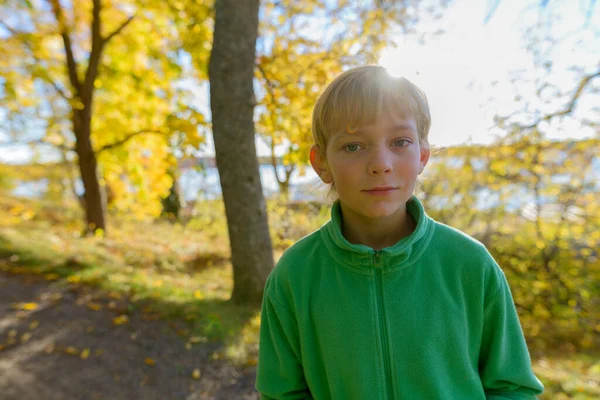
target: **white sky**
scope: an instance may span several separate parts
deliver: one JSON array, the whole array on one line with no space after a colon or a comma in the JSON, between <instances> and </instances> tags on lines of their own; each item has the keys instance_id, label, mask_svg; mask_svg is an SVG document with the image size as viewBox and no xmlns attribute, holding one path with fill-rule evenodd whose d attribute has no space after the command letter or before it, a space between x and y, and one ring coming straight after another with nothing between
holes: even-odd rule
<instances>
[{"instance_id":1,"label":"white sky","mask_svg":"<svg viewBox=\"0 0 600 400\"><path fill-rule=\"evenodd\" d=\"M531 69L533 56L525 50L526 42L523 37L523 29L545 15L539 11L540 0L503 0L488 24L483 24L491 1L473 0L457 0L444 14L442 20L434 23L435 29L444 29L446 33L429 40L423 46L413 38L400 39L398 48L386 50L379 62L393 75L404 76L422 88L428 96L432 115L430 142L438 147L468 142L489 143L493 138L489 129L493 124L493 116L499 112L506 113L514 110L515 85L511 83L510 72L522 68ZM584 26L587 2L570 0L563 2L560 12L564 19L552 33L558 37L564 32ZM591 65L596 68L600 46L600 41L597 34L587 45L591 48L595 46L596 52L572 53L573 47L568 44L557 47L552 57L556 65L563 60ZM572 128L556 130L547 133L552 137L559 138L574 137L582 137L592 134L591 130ZM567 75L557 72L555 76L562 87L570 91L575 87ZM562 1L550 0L548 7L555 7ZM593 20L598 21L600 13L596 10ZM491 87L492 81L498 81L497 85ZM490 95L494 97L494 101L489 100Z\"/></svg>"},{"instance_id":2,"label":"white sky","mask_svg":"<svg viewBox=\"0 0 600 400\"><path fill-rule=\"evenodd\" d=\"M433 32L443 28L444 34L428 37L423 45L415 36L398 36L398 48L385 50L380 63L394 75L403 75L422 88L428 96L432 114L432 127L429 141L436 146L449 146L468 142L489 143L492 139L490 129L493 125L493 116L499 112L508 112L513 107L516 88L510 79L510 72L522 68L531 71L533 56L525 50L526 44L522 31L544 15L539 9L540 0L502 0L491 21L485 25L484 20L490 6L495 0L455 0L438 21L422 20L416 28L421 32ZM564 60L584 65L588 68L597 68L600 50L600 34L588 30L576 37L585 37L586 48L581 49L569 44L557 47L552 56L557 64ZM585 14L590 0L550 0L548 8L562 4L560 11L563 20L553 28L553 35L559 35L584 26ZM557 138L573 138L592 135L591 130L582 128L571 122L561 129L550 129L549 136ZM13 147L9 150L0 146L0 162L19 162L31 155L29 148L18 149ZM198 87L196 105L203 110L208 110L208 85ZM567 74L558 73L552 77L561 87L568 88L574 87ZM596 7L590 26L600 26L600 7ZM258 155L268 155L269 149L257 139ZM526 96L535 90L535 86L522 86L520 92ZM208 134L206 151L213 154L211 138ZM587 99L587 108L592 108L594 101ZM585 108L586 103L584 99L578 107ZM494 87L490 86L492 81L499 81Z\"/></svg>"}]
</instances>

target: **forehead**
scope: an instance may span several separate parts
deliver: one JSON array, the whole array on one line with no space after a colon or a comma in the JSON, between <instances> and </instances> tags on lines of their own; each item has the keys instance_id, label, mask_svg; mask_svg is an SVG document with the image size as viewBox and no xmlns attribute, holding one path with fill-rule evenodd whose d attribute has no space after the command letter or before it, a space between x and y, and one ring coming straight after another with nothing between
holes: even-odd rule
<instances>
[{"instance_id":1,"label":"forehead","mask_svg":"<svg viewBox=\"0 0 600 400\"><path fill-rule=\"evenodd\" d=\"M351 126L349 123L346 127L332 133L330 137L332 140L337 140L350 139L354 137L365 136L379 136L391 134L403 133L412 136L418 136L416 119L411 116L406 117L398 115L393 115L384 113L374 120L357 126Z\"/></svg>"},{"instance_id":2,"label":"forehead","mask_svg":"<svg viewBox=\"0 0 600 400\"><path fill-rule=\"evenodd\" d=\"M331 108L324 119L324 126L327 137L331 138L341 133L355 132L370 128L408 125L417 131L416 115L418 111L413 101L403 93L398 91L392 92L380 91L367 96L342 96Z\"/></svg>"}]
</instances>

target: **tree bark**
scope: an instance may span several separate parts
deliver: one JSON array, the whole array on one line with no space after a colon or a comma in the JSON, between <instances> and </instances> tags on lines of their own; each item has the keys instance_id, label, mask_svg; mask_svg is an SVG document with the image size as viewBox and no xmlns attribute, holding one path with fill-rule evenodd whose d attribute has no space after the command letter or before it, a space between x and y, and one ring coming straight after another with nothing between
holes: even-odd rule
<instances>
[{"instance_id":1,"label":"tree bark","mask_svg":"<svg viewBox=\"0 0 600 400\"><path fill-rule=\"evenodd\" d=\"M105 213L97 172L97 157L91 142L91 130L94 90L94 83L96 79L104 47L111 38L118 34L133 20L134 16L130 17L114 31L106 37L102 37L101 0L93 0L91 28L91 50L89 54L87 67L83 80L81 80L78 71L78 64L74 55L69 28L59 0L50 0L51 8L58 25L64 45L66 60L65 66L73 94L72 117L73 131L76 138L75 150L78 156L79 169L85 192L83 197L86 217L86 226L83 234L92 234L99 230L106 232Z\"/></svg>"},{"instance_id":2,"label":"tree bark","mask_svg":"<svg viewBox=\"0 0 600 400\"><path fill-rule=\"evenodd\" d=\"M86 107L82 110L73 110L73 128L76 138L76 144L75 149L78 156L78 162L80 174L84 188L84 203L86 218L86 227L83 234L92 234L101 229L104 233L106 230L105 215L97 172L97 159L91 143L91 112Z\"/></svg>"},{"instance_id":3,"label":"tree bark","mask_svg":"<svg viewBox=\"0 0 600 400\"><path fill-rule=\"evenodd\" d=\"M209 67L212 122L217 164L226 212L233 264L234 286L231 300L236 303L260 305L265 281L273 266L272 244L269 234L265 200L263 195L256 152L253 114L255 105L253 82L255 63L255 51L258 28L259 0L217 0L213 45Z\"/></svg>"}]
</instances>

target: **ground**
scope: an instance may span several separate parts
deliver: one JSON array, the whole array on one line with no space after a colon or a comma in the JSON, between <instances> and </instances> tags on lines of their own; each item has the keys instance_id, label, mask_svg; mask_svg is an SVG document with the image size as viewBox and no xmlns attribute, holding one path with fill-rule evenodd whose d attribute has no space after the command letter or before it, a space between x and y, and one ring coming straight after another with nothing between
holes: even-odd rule
<instances>
[{"instance_id":1,"label":"ground","mask_svg":"<svg viewBox=\"0 0 600 400\"><path fill-rule=\"evenodd\" d=\"M42 399L46 400L97 399L258 399L253 387L255 378L255 367L235 367L228 362L211 357L219 347L219 343L197 343L191 346L177 333L177 326L162 320L152 320L137 310L119 309L126 306L117 299L112 300L97 296L93 289L47 281L37 276L15 275L0 272L0 391L2 399L10 400Z\"/></svg>"}]
</instances>

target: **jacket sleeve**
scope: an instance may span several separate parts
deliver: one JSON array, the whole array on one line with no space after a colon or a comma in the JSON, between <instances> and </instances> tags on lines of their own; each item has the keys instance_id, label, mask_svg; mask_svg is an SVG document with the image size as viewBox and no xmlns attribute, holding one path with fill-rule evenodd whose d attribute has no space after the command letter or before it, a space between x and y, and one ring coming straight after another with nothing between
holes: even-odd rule
<instances>
[{"instance_id":1,"label":"jacket sleeve","mask_svg":"<svg viewBox=\"0 0 600 400\"><path fill-rule=\"evenodd\" d=\"M271 298L266 290L263 299L260 330L259 349L256 384L256 389L260 394L262 400L283 400L312 399L308 386L305 379L301 361L298 329L295 317L282 306Z\"/></svg>"},{"instance_id":2,"label":"jacket sleeve","mask_svg":"<svg viewBox=\"0 0 600 400\"><path fill-rule=\"evenodd\" d=\"M525 340L510 290L503 272L496 266L495 283L496 291L490 296L486 296L484 307L484 322L482 342L479 360L479 370L482 383L487 399L491 400L520 399L525 400L534 399L543 392L544 387L534 374Z\"/></svg>"}]
</instances>

